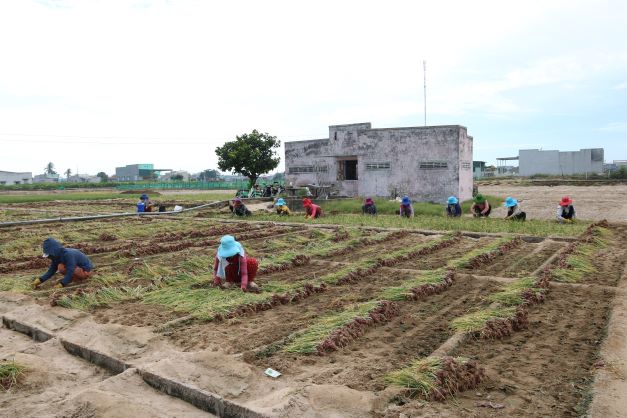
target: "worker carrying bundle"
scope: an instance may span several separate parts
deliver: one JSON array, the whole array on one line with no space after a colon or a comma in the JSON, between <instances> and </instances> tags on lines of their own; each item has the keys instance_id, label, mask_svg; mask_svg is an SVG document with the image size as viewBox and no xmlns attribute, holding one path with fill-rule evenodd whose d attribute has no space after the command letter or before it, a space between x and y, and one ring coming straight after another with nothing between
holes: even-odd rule
<instances>
[{"instance_id":1,"label":"worker carrying bundle","mask_svg":"<svg viewBox=\"0 0 627 418\"><path fill-rule=\"evenodd\" d=\"M232 235L226 235L221 238L216 255L214 265L214 279L213 286L224 288L230 288L238 284L242 291L259 291L259 288L254 281L258 268L258 261L254 258L246 257L243 247Z\"/></svg>"},{"instance_id":2,"label":"worker carrying bundle","mask_svg":"<svg viewBox=\"0 0 627 418\"><path fill-rule=\"evenodd\" d=\"M64 287L73 282L87 280L93 273L93 265L90 259L83 253L77 249L67 248L63 247L61 243L52 238L47 238L43 243L43 257L51 259L51 264L47 272L42 276L34 280L32 284L33 288L36 288L44 282L51 278L54 274L58 272L64 276L62 280L53 287L60 288Z\"/></svg>"},{"instance_id":3,"label":"worker carrying bundle","mask_svg":"<svg viewBox=\"0 0 627 418\"><path fill-rule=\"evenodd\" d=\"M303 204L305 211L305 218L308 219L314 219L318 218L322 216L322 211L321 207L315 204L308 198L304 198L303 200Z\"/></svg>"}]
</instances>

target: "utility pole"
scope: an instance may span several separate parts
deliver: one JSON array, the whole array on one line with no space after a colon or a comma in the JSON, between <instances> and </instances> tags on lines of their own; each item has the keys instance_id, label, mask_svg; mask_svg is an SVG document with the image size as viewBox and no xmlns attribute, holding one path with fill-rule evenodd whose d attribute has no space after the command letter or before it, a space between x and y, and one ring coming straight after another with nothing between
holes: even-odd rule
<instances>
[{"instance_id":1,"label":"utility pole","mask_svg":"<svg viewBox=\"0 0 627 418\"><path fill-rule=\"evenodd\" d=\"M428 125L427 124L427 119L426 114L427 110L426 97L426 60L423 60L423 75L424 95L424 126Z\"/></svg>"}]
</instances>

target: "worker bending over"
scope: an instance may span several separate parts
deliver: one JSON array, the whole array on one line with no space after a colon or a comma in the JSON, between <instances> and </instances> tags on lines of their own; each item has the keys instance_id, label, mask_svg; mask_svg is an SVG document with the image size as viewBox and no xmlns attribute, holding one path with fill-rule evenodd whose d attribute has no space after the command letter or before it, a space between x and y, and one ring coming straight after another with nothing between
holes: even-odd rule
<instances>
[{"instance_id":1,"label":"worker bending over","mask_svg":"<svg viewBox=\"0 0 627 418\"><path fill-rule=\"evenodd\" d=\"M276 211L278 215L283 215L287 216L291 215L291 213L284 199L282 198L278 198L275 204Z\"/></svg>"},{"instance_id":2,"label":"worker bending over","mask_svg":"<svg viewBox=\"0 0 627 418\"><path fill-rule=\"evenodd\" d=\"M369 198L366 198L363 206L362 207L362 214L375 215L377 214L377 209L375 204L372 198L368 197Z\"/></svg>"},{"instance_id":3,"label":"worker bending over","mask_svg":"<svg viewBox=\"0 0 627 418\"><path fill-rule=\"evenodd\" d=\"M322 211L321 207L313 203L310 199L306 198L303 199L303 204L305 211L305 218L308 219L314 219L318 218L322 216Z\"/></svg>"},{"instance_id":4,"label":"worker bending over","mask_svg":"<svg viewBox=\"0 0 627 418\"><path fill-rule=\"evenodd\" d=\"M474 217L488 217L491 212L491 207L489 203L485 197L481 194L477 194L473 199L473 203L471 207L471 211Z\"/></svg>"},{"instance_id":5,"label":"worker bending over","mask_svg":"<svg viewBox=\"0 0 627 418\"><path fill-rule=\"evenodd\" d=\"M255 258L246 257L243 247L232 235L225 235L221 239L214 262L214 279L213 286L217 286L223 288L231 288L232 286L239 285L242 291L259 291L259 286L254 282L259 264Z\"/></svg>"},{"instance_id":6,"label":"worker bending over","mask_svg":"<svg viewBox=\"0 0 627 418\"><path fill-rule=\"evenodd\" d=\"M522 211L520 206L517 200L511 197L507 197L503 205L508 210L507 215L505 219L511 220L522 221L526 221L526 212Z\"/></svg>"},{"instance_id":7,"label":"worker bending over","mask_svg":"<svg viewBox=\"0 0 627 418\"><path fill-rule=\"evenodd\" d=\"M459 201L455 196L451 196L447 199L447 203L446 212L448 217L461 217L462 211Z\"/></svg>"},{"instance_id":8,"label":"worker bending over","mask_svg":"<svg viewBox=\"0 0 627 418\"><path fill-rule=\"evenodd\" d=\"M240 198L234 198L232 206L230 203L229 206L230 209L233 214L241 217L245 216L249 216L252 214L250 210L244 205Z\"/></svg>"},{"instance_id":9,"label":"worker bending over","mask_svg":"<svg viewBox=\"0 0 627 418\"><path fill-rule=\"evenodd\" d=\"M61 288L66 286L72 282L85 280L91 276L93 272L93 265L89 258L83 253L77 249L65 248L59 242L52 238L47 238L43 243L43 257L51 259L51 264L47 272L42 276L34 280L32 284L33 288L36 288L44 282L51 278L54 274L58 272L64 276L62 280L53 287L57 288Z\"/></svg>"},{"instance_id":10,"label":"worker bending over","mask_svg":"<svg viewBox=\"0 0 627 418\"><path fill-rule=\"evenodd\" d=\"M573 222L576 216L575 210L572 199L567 196L564 196L559 203L557 211L557 221L561 223L568 222Z\"/></svg>"},{"instance_id":11,"label":"worker bending over","mask_svg":"<svg viewBox=\"0 0 627 418\"><path fill-rule=\"evenodd\" d=\"M402 198L399 213L401 217L414 217L414 210L410 199L407 195Z\"/></svg>"}]
</instances>

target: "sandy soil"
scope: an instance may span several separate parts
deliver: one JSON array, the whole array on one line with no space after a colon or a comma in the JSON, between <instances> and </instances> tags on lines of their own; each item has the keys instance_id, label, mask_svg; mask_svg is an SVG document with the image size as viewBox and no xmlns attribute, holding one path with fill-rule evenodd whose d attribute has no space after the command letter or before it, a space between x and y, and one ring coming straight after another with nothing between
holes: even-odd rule
<instances>
[{"instance_id":1,"label":"sandy soil","mask_svg":"<svg viewBox=\"0 0 627 418\"><path fill-rule=\"evenodd\" d=\"M507 184L500 185L480 186L479 191L484 194L506 197L511 196L521 201L521 206L527 214L528 219L554 219L558 204L562 197L567 195L572 198L579 218L587 220L599 220L606 219L611 222L622 222L627 221L627 185L579 186L522 186ZM503 202L490 202L494 208L492 217L505 217L505 210L499 205Z\"/></svg>"}]
</instances>

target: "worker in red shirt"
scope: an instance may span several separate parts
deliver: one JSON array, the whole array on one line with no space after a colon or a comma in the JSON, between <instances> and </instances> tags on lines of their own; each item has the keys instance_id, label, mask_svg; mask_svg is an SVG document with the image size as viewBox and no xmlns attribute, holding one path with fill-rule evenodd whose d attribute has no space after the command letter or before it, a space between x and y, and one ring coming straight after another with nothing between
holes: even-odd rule
<instances>
[{"instance_id":1,"label":"worker in red shirt","mask_svg":"<svg viewBox=\"0 0 627 418\"><path fill-rule=\"evenodd\" d=\"M318 218L322 216L322 210L320 206L314 204L310 199L304 197L303 201L303 205L306 213L305 218L307 219L309 218L314 219Z\"/></svg>"},{"instance_id":2,"label":"worker in red shirt","mask_svg":"<svg viewBox=\"0 0 627 418\"><path fill-rule=\"evenodd\" d=\"M260 290L258 286L254 281L258 268L258 263L256 259L251 257L246 257L243 247L232 235L225 235L221 239L214 262L214 280L213 285L223 288L230 288L238 284L243 292L252 291L256 292Z\"/></svg>"}]
</instances>

